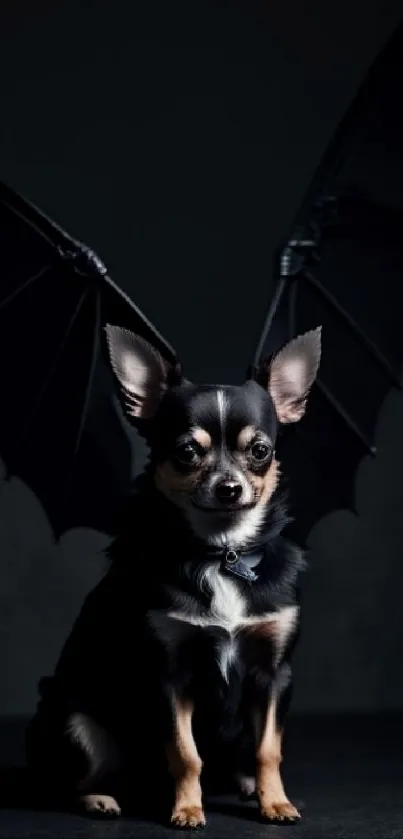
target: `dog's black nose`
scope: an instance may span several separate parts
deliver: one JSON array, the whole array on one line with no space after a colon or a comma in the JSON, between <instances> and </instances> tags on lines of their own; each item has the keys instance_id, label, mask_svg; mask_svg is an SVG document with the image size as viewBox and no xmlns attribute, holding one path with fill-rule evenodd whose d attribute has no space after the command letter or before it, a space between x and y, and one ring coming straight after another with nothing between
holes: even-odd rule
<instances>
[{"instance_id":1,"label":"dog's black nose","mask_svg":"<svg viewBox=\"0 0 403 839\"><path fill-rule=\"evenodd\" d=\"M219 483L216 487L216 496L218 500L221 504L231 504L237 501L240 497L242 493L242 485L233 481L225 481Z\"/></svg>"}]
</instances>

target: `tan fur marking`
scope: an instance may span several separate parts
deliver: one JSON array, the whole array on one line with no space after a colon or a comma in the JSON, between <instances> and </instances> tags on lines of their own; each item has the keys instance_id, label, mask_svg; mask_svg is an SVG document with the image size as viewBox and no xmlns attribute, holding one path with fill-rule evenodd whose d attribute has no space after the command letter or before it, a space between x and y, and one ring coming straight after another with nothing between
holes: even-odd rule
<instances>
[{"instance_id":1,"label":"tan fur marking","mask_svg":"<svg viewBox=\"0 0 403 839\"><path fill-rule=\"evenodd\" d=\"M197 827L205 824L205 818L202 805L202 792L200 782L202 763L198 753L192 730L193 705L189 702L175 698L173 707L174 713L174 734L172 742L168 745L167 752L170 773L175 781L175 802L171 819L172 824L179 827Z\"/></svg>"},{"instance_id":2,"label":"tan fur marking","mask_svg":"<svg viewBox=\"0 0 403 839\"><path fill-rule=\"evenodd\" d=\"M248 625L242 625L243 632L250 636L250 635L265 638L270 637L275 638L277 633L277 622L274 620L268 620L266 621L257 621Z\"/></svg>"},{"instance_id":3,"label":"tan fur marking","mask_svg":"<svg viewBox=\"0 0 403 839\"><path fill-rule=\"evenodd\" d=\"M183 495L188 496L195 488L199 482L203 473L203 468L184 475L177 471L169 461L166 461L157 467L154 478L157 489L166 497L171 500L177 501L179 497Z\"/></svg>"},{"instance_id":4,"label":"tan fur marking","mask_svg":"<svg viewBox=\"0 0 403 839\"><path fill-rule=\"evenodd\" d=\"M265 504L269 501L277 486L280 476L279 463L274 457L271 464L266 474L262 476L258 476L249 471L248 474L248 478L254 489L256 499L258 499L260 503Z\"/></svg>"},{"instance_id":5,"label":"tan fur marking","mask_svg":"<svg viewBox=\"0 0 403 839\"><path fill-rule=\"evenodd\" d=\"M245 451L246 449L253 439L256 433L256 429L252 426L245 426L241 431L238 436L237 441L237 445L240 451Z\"/></svg>"},{"instance_id":6,"label":"tan fur marking","mask_svg":"<svg viewBox=\"0 0 403 839\"><path fill-rule=\"evenodd\" d=\"M280 772L280 765L282 758L282 733L278 728L276 718L277 702L274 696L269 704L258 742L256 757L257 761L257 790L262 816L270 820L298 820L300 816L298 812L288 799L285 792Z\"/></svg>"},{"instance_id":7,"label":"tan fur marking","mask_svg":"<svg viewBox=\"0 0 403 839\"><path fill-rule=\"evenodd\" d=\"M200 427L198 427L192 430L192 435L196 442L200 444L203 448L208 449L211 447L212 442L210 434L204 429Z\"/></svg>"}]
</instances>

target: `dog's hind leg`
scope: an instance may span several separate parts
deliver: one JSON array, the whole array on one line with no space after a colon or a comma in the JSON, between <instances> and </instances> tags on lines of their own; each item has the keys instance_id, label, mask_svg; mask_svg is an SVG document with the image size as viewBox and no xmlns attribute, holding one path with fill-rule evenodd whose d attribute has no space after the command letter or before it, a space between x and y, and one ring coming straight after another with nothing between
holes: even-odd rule
<instances>
[{"instance_id":1,"label":"dog's hind leg","mask_svg":"<svg viewBox=\"0 0 403 839\"><path fill-rule=\"evenodd\" d=\"M35 798L44 804L56 802L63 807L78 807L89 814L108 817L120 815L120 806L114 797L106 793L110 792L110 779L121 769L121 755L114 738L86 714L80 713L65 714L62 710L42 706L28 726L26 737L26 751L28 767Z\"/></svg>"},{"instance_id":2,"label":"dog's hind leg","mask_svg":"<svg viewBox=\"0 0 403 839\"><path fill-rule=\"evenodd\" d=\"M121 752L114 738L103 728L87 715L82 713L74 713L68 719L66 733L72 743L84 752L87 759L87 772L84 778L80 780L77 786L78 792L78 805L90 815L114 817L121 815L121 808L114 797L97 790L101 790L105 785L105 780L120 769L122 765Z\"/></svg>"}]
</instances>

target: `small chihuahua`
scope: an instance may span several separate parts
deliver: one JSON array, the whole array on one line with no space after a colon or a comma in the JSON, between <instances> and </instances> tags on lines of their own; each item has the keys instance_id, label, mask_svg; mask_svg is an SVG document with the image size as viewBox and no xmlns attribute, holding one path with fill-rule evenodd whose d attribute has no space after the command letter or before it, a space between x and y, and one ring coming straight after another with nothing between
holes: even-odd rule
<instances>
[{"instance_id":1,"label":"small chihuahua","mask_svg":"<svg viewBox=\"0 0 403 839\"><path fill-rule=\"evenodd\" d=\"M285 793L280 772L284 723L291 695L291 658L299 628L299 577L305 561L302 552L281 533L289 520L275 452L279 425L300 421L321 360L321 327L289 342L241 386L194 385L183 377L180 367L171 368L155 348L125 329L110 325L105 328L110 361L125 412L148 442L150 457L146 469L137 480L123 527L109 548L110 567L98 586L89 594L61 654L53 676L41 680L39 707L29 726L26 740L28 765L38 783L64 800L79 803L90 814L112 816L122 812L116 777L135 766L147 774L149 787L157 788L157 764L160 757L173 786L172 826L189 828L205 825L200 774L210 749L228 750L233 773L242 794L257 797L263 819L293 823L301 817Z\"/></svg>"}]
</instances>

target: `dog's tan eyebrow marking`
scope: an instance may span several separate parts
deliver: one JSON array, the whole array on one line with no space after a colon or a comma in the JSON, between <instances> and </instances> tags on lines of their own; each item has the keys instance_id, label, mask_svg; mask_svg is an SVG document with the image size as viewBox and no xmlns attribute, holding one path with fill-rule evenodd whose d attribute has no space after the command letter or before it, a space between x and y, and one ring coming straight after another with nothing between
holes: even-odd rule
<instances>
[{"instance_id":1,"label":"dog's tan eyebrow marking","mask_svg":"<svg viewBox=\"0 0 403 839\"><path fill-rule=\"evenodd\" d=\"M211 447L212 442L210 434L204 429L200 427L195 427L197 428L192 429L192 436L203 448L208 449Z\"/></svg>"},{"instance_id":2,"label":"dog's tan eyebrow marking","mask_svg":"<svg viewBox=\"0 0 403 839\"><path fill-rule=\"evenodd\" d=\"M237 447L241 450L245 450L252 440L256 434L256 430L254 426L249 425L243 428L239 434L237 440Z\"/></svg>"}]
</instances>

